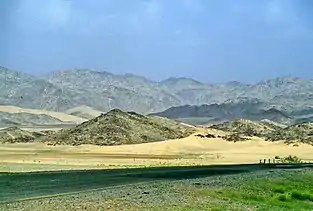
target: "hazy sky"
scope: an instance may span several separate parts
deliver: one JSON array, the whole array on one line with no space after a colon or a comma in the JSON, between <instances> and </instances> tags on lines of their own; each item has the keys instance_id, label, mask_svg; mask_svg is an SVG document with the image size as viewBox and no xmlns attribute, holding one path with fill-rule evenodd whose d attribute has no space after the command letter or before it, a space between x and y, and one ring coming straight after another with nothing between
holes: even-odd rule
<instances>
[{"instance_id":1,"label":"hazy sky","mask_svg":"<svg viewBox=\"0 0 313 211\"><path fill-rule=\"evenodd\" d=\"M207 82L221 82L235 80L246 82L252 82L271 77L290 74L297 76L313 78L313 0L140 0L0 0L0 65L22 71L38 74L60 69L77 68L89 68L117 73L131 73L145 76L154 80L160 80L171 76L176 77L190 77Z\"/></svg>"}]
</instances>

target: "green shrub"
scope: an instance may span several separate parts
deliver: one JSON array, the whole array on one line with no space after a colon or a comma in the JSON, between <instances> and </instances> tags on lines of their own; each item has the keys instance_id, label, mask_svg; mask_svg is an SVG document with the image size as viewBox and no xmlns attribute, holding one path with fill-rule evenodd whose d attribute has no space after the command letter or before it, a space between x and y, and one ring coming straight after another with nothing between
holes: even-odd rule
<instances>
[{"instance_id":1,"label":"green shrub","mask_svg":"<svg viewBox=\"0 0 313 211\"><path fill-rule=\"evenodd\" d=\"M302 162L300 158L296 156L292 156L290 155L281 159L283 162L294 163L301 163Z\"/></svg>"},{"instance_id":2,"label":"green shrub","mask_svg":"<svg viewBox=\"0 0 313 211\"><path fill-rule=\"evenodd\" d=\"M292 191L291 193L291 197L298 200L310 200L311 195L308 193L302 193L299 191Z\"/></svg>"},{"instance_id":3,"label":"green shrub","mask_svg":"<svg viewBox=\"0 0 313 211\"><path fill-rule=\"evenodd\" d=\"M283 201L284 202L288 200L288 199L287 195L283 194L280 195L276 198L280 201Z\"/></svg>"},{"instance_id":4,"label":"green shrub","mask_svg":"<svg viewBox=\"0 0 313 211\"><path fill-rule=\"evenodd\" d=\"M273 191L276 193L285 193L286 192L286 188L282 186L278 186L274 187Z\"/></svg>"}]
</instances>

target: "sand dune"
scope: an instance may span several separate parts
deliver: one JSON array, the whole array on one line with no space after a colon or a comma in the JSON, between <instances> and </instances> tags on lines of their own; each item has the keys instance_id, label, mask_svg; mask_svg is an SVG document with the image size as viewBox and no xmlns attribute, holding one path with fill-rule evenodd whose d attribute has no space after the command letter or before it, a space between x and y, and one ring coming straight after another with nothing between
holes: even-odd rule
<instances>
[{"instance_id":1,"label":"sand dune","mask_svg":"<svg viewBox=\"0 0 313 211\"><path fill-rule=\"evenodd\" d=\"M68 114L78 114L78 116L85 117L85 116L89 118L88 119L94 118L100 115L102 114L100 113L104 113L104 112L97 110L94 109L88 106L82 105L83 106L79 106L66 110L65 113Z\"/></svg>"},{"instance_id":2,"label":"sand dune","mask_svg":"<svg viewBox=\"0 0 313 211\"><path fill-rule=\"evenodd\" d=\"M50 111L33 109L17 107L18 106L14 106L0 105L0 111L11 113L20 113L25 112L23 113L38 114L43 114L48 115L61 120L62 121L68 121L76 123L80 123L86 121L86 119L72 115L67 114L59 112Z\"/></svg>"},{"instance_id":3,"label":"sand dune","mask_svg":"<svg viewBox=\"0 0 313 211\"><path fill-rule=\"evenodd\" d=\"M205 138L205 139L194 136L191 136L186 138L177 140L169 140L167 141L135 145L109 146L105 147L83 146L77 147L84 151L103 153L117 153L140 154L157 154L161 155L176 154L194 154L209 158L213 155L219 154L220 158L215 160L215 162L232 162L236 163L245 162L255 162L260 159L269 158L274 158L275 155L282 156L295 155L304 159L313 159L313 146L305 144L300 144L296 147L291 145L287 145L282 142L268 142L259 138L253 138L252 140L241 142L228 142L220 138Z\"/></svg>"},{"instance_id":4,"label":"sand dune","mask_svg":"<svg viewBox=\"0 0 313 211\"><path fill-rule=\"evenodd\" d=\"M70 146L64 146L60 145L54 146L48 146L41 143L15 144L4 144L0 145L0 159L2 163L37 164L83 166L89 166L89 168L97 168L104 165L124 165L165 163L178 164L184 163L199 164L223 164L258 163L260 159L274 158L276 156L284 157L289 155L296 156L306 161L313 161L313 146L305 144L299 144L299 146L286 145L282 142L268 142L259 138L252 138L252 140L241 142L228 142L220 138L200 138L192 135L187 138L142 144L113 146L96 146L92 145Z\"/></svg>"}]
</instances>

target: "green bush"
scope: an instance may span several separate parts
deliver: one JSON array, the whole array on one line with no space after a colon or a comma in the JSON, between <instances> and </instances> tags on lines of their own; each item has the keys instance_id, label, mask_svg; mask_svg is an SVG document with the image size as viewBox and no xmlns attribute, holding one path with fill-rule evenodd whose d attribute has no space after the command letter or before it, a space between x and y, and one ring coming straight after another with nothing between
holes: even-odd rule
<instances>
[{"instance_id":1,"label":"green bush","mask_svg":"<svg viewBox=\"0 0 313 211\"><path fill-rule=\"evenodd\" d=\"M310 200L310 199L312 196L308 193L302 193L299 191L292 191L291 193L291 197L295 199L303 201L306 200Z\"/></svg>"},{"instance_id":2,"label":"green bush","mask_svg":"<svg viewBox=\"0 0 313 211\"><path fill-rule=\"evenodd\" d=\"M279 195L277 199L280 201L283 201L284 202L288 200L288 199L287 195L283 194Z\"/></svg>"},{"instance_id":3,"label":"green bush","mask_svg":"<svg viewBox=\"0 0 313 211\"><path fill-rule=\"evenodd\" d=\"M278 186L274 187L273 191L276 193L285 193L286 192L286 188L282 186Z\"/></svg>"},{"instance_id":4,"label":"green bush","mask_svg":"<svg viewBox=\"0 0 313 211\"><path fill-rule=\"evenodd\" d=\"M283 162L294 163L301 163L302 162L300 158L296 156L292 156L290 155L281 159Z\"/></svg>"}]
</instances>

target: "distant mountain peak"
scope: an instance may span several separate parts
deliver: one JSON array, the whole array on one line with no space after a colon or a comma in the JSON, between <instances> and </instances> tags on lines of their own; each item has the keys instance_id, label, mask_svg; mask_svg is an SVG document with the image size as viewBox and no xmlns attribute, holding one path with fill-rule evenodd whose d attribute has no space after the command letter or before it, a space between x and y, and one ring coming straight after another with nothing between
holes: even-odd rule
<instances>
[{"instance_id":1,"label":"distant mountain peak","mask_svg":"<svg viewBox=\"0 0 313 211\"><path fill-rule=\"evenodd\" d=\"M184 82L189 82L198 84L202 84L202 83L194 79L185 77L170 77L166 79L160 82L160 83L165 84L173 83Z\"/></svg>"},{"instance_id":2,"label":"distant mountain peak","mask_svg":"<svg viewBox=\"0 0 313 211\"><path fill-rule=\"evenodd\" d=\"M241 85L247 85L238 81L230 81L225 83L228 85L232 85L234 86Z\"/></svg>"},{"instance_id":3,"label":"distant mountain peak","mask_svg":"<svg viewBox=\"0 0 313 211\"><path fill-rule=\"evenodd\" d=\"M264 80L259 83L260 84L272 84L281 85L289 83L301 82L305 82L308 81L302 78L290 75L284 75L286 76L282 76L271 79Z\"/></svg>"},{"instance_id":4,"label":"distant mountain peak","mask_svg":"<svg viewBox=\"0 0 313 211\"><path fill-rule=\"evenodd\" d=\"M108 112L103 114L103 115L118 114L125 114L127 113L121 110L122 109L115 108L113 109Z\"/></svg>"},{"instance_id":5,"label":"distant mountain peak","mask_svg":"<svg viewBox=\"0 0 313 211\"><path fill-rule=\"evenodd\" d=\"M28 76L28 74L21 72L16 71L11 69L5 68L7 67L0 66L0 74L4 74L18 76Z\"/></svg>"},{"instance_id":6,"label":"distant mountain peak","mask_svg":"<svg viewBox=\"0 0 313 211\"><path fill-rule=\"evenodd\" d=\"M111 75L115 75L111 73L106 71L99 71L91 69L85 68L74 68L72 69L68 69L58 70L51 73L54 74L96 74Z\"/></svg>"},{"instance_id":7,"label":"distant mountain peak","mask_svg":"<svg viewBox=\"0 0 313 211\"><path fill-rule=\"evenodd\" d=\"M223 104L230 104L228 103L240 104L244 103L245 104L259 104L263 103L260 99L256 98L246 97L239 97L235 99L226 100Z\"/></svg>"},{"instance_id":8,"label":"distant mountain peak","mask_svg":"<svg viewBox=\"0 0 313 211\"><path fill-rule=\"evenodd\" d=\"M122 75L117 75L120 77L125 77L127 79L133 80L132 79L143 81L149 83L154 83L152 84L156 83L156 82L149 79L143 76L141 76L134 74L130 73L126 73Z\"/></svg>"}]
</instances>

